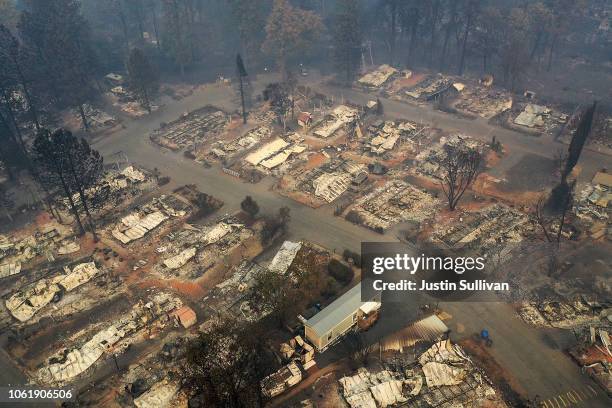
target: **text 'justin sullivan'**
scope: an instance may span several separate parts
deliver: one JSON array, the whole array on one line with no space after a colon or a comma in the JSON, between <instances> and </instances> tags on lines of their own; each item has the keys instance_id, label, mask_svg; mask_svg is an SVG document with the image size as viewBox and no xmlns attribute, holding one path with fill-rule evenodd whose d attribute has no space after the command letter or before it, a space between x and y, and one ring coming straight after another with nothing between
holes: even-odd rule
<instances>
[{"instance_id":1,"label":"text 'justin sullivan'","mask_svg":"<svg viewBox=\"0 0 612 408\"><path fill-rule=\"evenodd\" d=\"M448 280L438 281L421 281L419 285L414 281L404 279L396 282L385 282L382 280L373 280L373 288L378 291L509 291L511 286L506 282L488 282L485 280L473 280L475 281L461 280L458 282L452 282Z\"/></svg>"}]
</instances>

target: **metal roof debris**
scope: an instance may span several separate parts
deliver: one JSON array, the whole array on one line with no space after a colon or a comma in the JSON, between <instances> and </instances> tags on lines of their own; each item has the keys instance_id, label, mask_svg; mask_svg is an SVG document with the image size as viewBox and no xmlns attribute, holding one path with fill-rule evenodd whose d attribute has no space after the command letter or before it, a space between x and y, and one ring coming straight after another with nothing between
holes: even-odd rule
<instances>
[{"instance_id":1,"label":"metal roof debris","mask_svg":"<svg viewBox=\"0 0 612 408\"><path fill-rule=\"evenodd\" d=\"M253 165L257 165L265 159L269 158L289 145L285 140L278 138L261 147L256 151L246 156L245 160L249 163Z\"/></svg>"},{"instance_id":2,"label":"metal roof debris","mask_svg":"<svg viewBox=\"0 0 612 408\"><path fill-rule=\"evenodd\" d=\"M76 265L72 270L66 268L64 273L47 278L40 279L32 285L17 291L4 302L11 315L21 322L25 322L34 316L34 314L47 305L59 294L63 291L69 292L92 279L97 274L98 270L93 262L89 262Z\"/></svg>"},{"instance_id":3,"label":"metal roof debris","mask_svg":"<svg viewBox=\"0 0 612 408\"><path fill-rule=\"evenodd\" d=\"M276 254L270 263L268 267L269 271L275 272L282 275L286 273L296 256L298 252L302 246L301 242L284 241L281 247Z\"/></svg>"},{"instance_id":4,"label":"metal roof debris","mask_svg":"<svg viewBox=\"0 0 612 408\"><path fill-rule=\"evenodd\" d=\"M322 138L327 138L331 136L340 129L358 119L359 113L357 109L344 105L339 105L322 121L316 125L313 134Z\"/></svg>"},{"instance_id":5,"label":"metal roof debris","mask_svg":"<svg viewBox=\"0 0 612 408\"><path fill-rule=\"evenodd\" d=\"M197 251L196 248L189 248L184 250L177 255L168 259L164 260L164 264L167 268L172 269L177 269L185 265L190 260L195 256Z\"/></svg>"},{"instance_id":6,"label":"metal roof debris","mask_svg":"<svg viewBox=\"0 0 612 408\"><path fill-rule=\"evenodd\" d=\"M269 397L275 397L291 387L299 383L302 379L302 373L298 366L295 362L291 362L291 363L283 367L276 372L266 377L261 381L262 393Z\"/></svg>"},{"instance_id":7,"label":"metal roof debris","mask_svg":"<svg viewBox=\"0 0 612 408\"><path fill-rule=\"evenodd\" d=\"M398 73L398 70L386 64L383 64L374 70L366 74L359 79L357 82L365 86L376 88L380 87L384 84L394 75Z\"/></svg>"},{"instance_id":8,"label":"metal roof debris","mask_svg":"<svg viewBox=\"0 0 612 408\"><path fill-rule=\"evenodd\" d=\"M133 401L135 406L138 408L167 408L172 406L171 403L179 389L179 384L168 380L164 380L155 384L148 390Z\"/></svg>"},{"instance_id":9,"label":"metal roof debris","mask_svg":"<svg viewBox=\"0 0 612 408\"><path fill-rule=\"evenodd\" d=\"M6 263L8 264L4 264L0 265L0 278L4 278L10 276L18 274L21 272L21 263Z\"/></svg>"},{"instance_id":10,"label":"metal roof debris","mask_svg":"<svg viewBox=\"0 0 612 408\"><path fill-rule=\"evenodd\" d=\"M140 301L134 306L127 316L121 317L105 328L100 330L81 346L61 350L55 355L49 358L43 367L39 369L37 375L39 380L42 384L49 385L53 384L62 385L84 372L106 353L116 353L122 351L119 343L160 317L182 305L181 300L169 294L161 292L153 295L147 303Z\"/></svg>"}]
</instances>

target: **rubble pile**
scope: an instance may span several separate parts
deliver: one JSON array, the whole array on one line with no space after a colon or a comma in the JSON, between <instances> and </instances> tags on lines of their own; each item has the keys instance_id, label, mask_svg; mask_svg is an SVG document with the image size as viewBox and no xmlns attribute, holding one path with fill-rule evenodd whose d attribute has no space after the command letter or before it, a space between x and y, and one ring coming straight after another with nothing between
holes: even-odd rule
<instances>
[{"instance_id":1,"label":"rubble pile","mask_svg":"<svg viewBox=\"0 0 612 408\"><path fill-rule=\"evenodd\" d=\"M299 383L302 379L302 373L296 362L291 362L274 373L264 378L261 382L262 391L263 395L271 398L276 396Z\"/></svg>"},{"instance_id":2,"label":"rubble pile","mask_svg":"<svg viewBox=\"0 0 612 408\"><path fill-rule=\"evenodd\" d=\"M304 172L298 176L298 189L321 198L328 202L333 202L348 189L354 176L366 170L365 165L342 159L334 159L320 167Z\"/></svg>"},{"instance_id":3,"label":"rubble pile","mask_svg":"<svg viewBox=\"0 0 612 408\"><path fill-rule=\"evenodd\" d=\"M101 210L115 210L119 205L124 204L129 198L133 198L143 193L154 188L154 181L150 174L142 169L130 165L121 170L110 170L105 173L97 184L85 190L86 197L98 197L97 201L103 201ZM70 207L68 199L62 199L63 208L68 212ZM80 198L79 193L75 193L72 198L74 202L79 202Z\"/></svg>"},{"instance_id":4,"label":"rubble pile","mask_svg":"<svg viewBox=\"0 0 612 408\"><path fill-rule=\"evenodd\" d=\"M357 82L361 85L370 88L376 89L381 87L395 75L398 73L398 70L386 64L383 64L375 69L375 70L368 73L361 77Z\"/></svg>"},{"instance_id":5,"label":"rubble pile","mask_svg":"<svg viewBox=\"0 0 612 408\"><path fill-rule=\"evenodd\" d=\"M150 325L164 317L165 323L169 322L168 313L182 305L181 300L166 293L159 293L152 296L148 302L139 301L132 309L128 315L117 320L105 328L99 331L92 336L82 345L64 349L49 358L45 365L38 370L37 376L41 383L47 385L62 385L71 381L89 368L106 353L118 354L124 350L130 342L130 338L143 328Z\"/></svg>"},{"instance_id":6,"label":"rubble pile","mask_svg":"<svg viewBox=\"0 0 612 408\"><path fill-rule=\"evenodd\" d=\"M298 242L284 241L281 247L272 260L269 265L268 269L281 275L285 274L291 265L297 254L302 247L302 243Z\"/></svg>"},{"instance_id":7,"label":"rubble pile","mask_svg":"<svg viewBox=\"0 0 612 408\"><path fill-rule=\"evenodd\" d=\"M82 106L85 117L88 125L90 129L102 129L109 128L116 125L117 121L115 117L100 109L94 107L88 104L83 104ZM78 121L82 121L81 115L81 111L74 109L73 114Z\"/></svg>"},{"instance_id":8,"label":"rubble pile","mask_svg":"<svg viewBox=\"0 0 612 408\"><path fill-rule=\"evenodd\" d=\"M112 228L111 232L112 236L123 244L127 244L143 237L171 217L181 217L186 216L189 206L173 196L166 195L162 195L139 209L125 216Z\"/></svg>"},{"instance_id":9,"label":"rubble pile","mask_svg":"<svg viewBox=\"0 0 612 408\"><path fill-rule=\"evenodd\" d=\"M372 124L367 128L371 138L365 144L367 150L376 155L381 155L394 149L398 143L405 144L409 144L413 150L418 146L420 146L424 135L423 131L426 127L413 122L412 121L379 121Z\"/></svg>"},{"instance_id":10,"label":"rubble pile","mask_svg":"<svg viewBox=\"0 0 612 408\"><path fill-rule=\"evenodd\" d=\"M184 275L198 276L216 263L235 248L241 245L244 241L252 236L253 232L237 220L231 217L226 217L211 225L199 227L186 224L182 230L170 232L166 237L163 245L157 248L157 252L162 254L163 261L154 268L162 274L170 273L175 274L179 272Z\"/></svg>"},{"instance_id":11,"label":"rubble pile","mask_svg":"<svg viewBox=\"0 0 612 408\"><path fill-rule=\"evenodd\" d=\"M403 90L405 95L416 100L428 100L449 88L453 81L447 76L438 73L438 74L429 76L415 86L407 90Z\"/></svg>"},{"instance_id":12,"label":"rubble pile","mask_svg":"<svg viewBox=\"0 0 612 408\"><path fill-rule=\"evenodd\" d=\"M484 118L489 119L512 108L513 102L512 95L504 91L483 86L467 86L458 88L454 83L455 88L459 91L456 99L451 105L456 109L463 112Z\"/></svg>"},{"instance_id":13,"label":"rubble pile","mask_svg":"<svg viewBox=\"0 0 612 408\"><path fill-rule=\"evenodd\" d=\"M272 129L268 126L263 125L250 130L240 137L228 142L216 142L212 145L211 154L218 159L224 159L232 157L242 152L244 152L252 148L262 141L268 139L272 133Z\"/></svg>"},{"instance_id":14,"label":"rubble pile","mask_svg":"<svg viewBox=\"0 0 612 408\"><path fill-rule=\"evenodd\" d=\"M19 321L24 322L30 319L40 310L56 299L61 298L65 292L70 292L93 278L99 272L94 262L80 263L71 269L66 267L63 273L55 275L51 277L41 279L30 285L17 291L4 302L11 315Z\"/></svg>"},{"instance_id":15,"label":"rubble pile","mask_svg":"<svg viewBox=\"0 0 612 408\"><path fill-rule=\"evenodd\" d=\"M193 111L184 115L178 119L153 132L150 137L150 139L161 146L174 150L180 150L190 145L194 145L201 142L205 139L217 134L224 128L227 122L227 116L223 111L211 106L206 107Z\"/></svg>"},{"instance_id":16,"label":"rubble pile","mask_svg":"<svg viewBox=\"0 0 612 408\"><path fill-rule=\"evenodd\" d=\"M592 237L596 239L606 235L612 240L612 232L609 227L607 228L612 210L609 205L612 200L612 178L606 173L599 172L594 178L592 182L587 184L577 195L573 209L574 212L578 218L591 228Z\"/></svg>"},{"instance_id":17,"label":"rubble pile","mask_svg":"<svg viewBox=\"0 0 612 408\"><path fill-rule=\"evenodd\" d=\"M305 341L300 335L291 338L287 343L281 343L280 348L281 353L284 360L295 360L300 362L304 368L306 370L315 365L314 355L315 351L314 347Z\"/></svg>"},{"instance_id":18,"label":"rubble pile","mask_svg":"<svg viewBox=\"0 0 612 408\"><path fill-rule=\"evenodd\" d=\"M208 315L212 318L228 314L237 319L252 322L257 321L268 315L271 311L262 309L252 302L252 294L251 290L255 283L255 278L266 270L263 267L250 261L243 261L242 263L234 267L230 270L228 278L216 286L204 300L204 305Z\"/></svg>"},{"instance_id":19,"label":"rubble pile","mask_svg":"<svg viewBox=\"0 0 612 408\"><path fill-rule=\"evenodd\" d=\"M442 163L446 156L445 149L449 148L464 151L478 151L482 153L487 149L485 144L468 136L460 134L455 134L449 137L441 137L439 143L423 151L416 156L416 166L412 171L418 175L424 175L438 179L442 179Z\"/></svg>"},{"instance_id":20,"label":"rubble pile","mask_svg":"<svg viewBox=\"0 0 612 408\"><path fill-rule=\"evenodd\" d=\"M522 240L521 228L528 222L528 218L525 214L500 204L495 204L476 212L462 214L459 221L450 226L441 226L434 233L434 238L451 248L462 247L481 251L485 253L493 247L505 243L516 243Z\"/></svg>"},{"instance_id":21,"label":"rubble pile","mask_svg":"<svg viewBox=\"0 0 612 408\"><path fill-rule=\"evenodd\" d=\"M513 123L516 125L549 133L553 133L557 129L564 125L568 120L568 115L555 111L546 106L529 103L527 103L519 114L513 119Z\"/></svg>"},{"instance_id":22,"label":"rubble pile","mask_svg":"<svg viewBox=\"0 0 612 408\"><path fill-rule=\"evenodd\" d=\"M256 166L258 165L267 170L271 170L282 164L293 154L300 154L306 150L305 146L291 144L282 139L278 138L266 144L254 152L246 156L245 161L249 164Z\"/></svg>"},{"instance_id":23,"label":"rubble pile","mask_svg":"<svg viewBox=\"0 0 612 408\"><path fill-rule=\"evenodd\" d=\"M151 408L170 407L172 401L179 390L179 383L167 380L163 380L153 385L153 386L148 390L134 400L134 405L138 408Z\"/></svg>"},{"instance_id":24,"label":"rubble pile","mask_svg":"<svg viewBox=\"0 0 612 408\"><path fill-rule=\"evenodd\" d=\"M340 105L333 109L331 113L325 116L324 119L313 126L313 135L323 138L328 138L355 121L359 118L359 111L355 108L344 105Z\"/></svg>"},{"instance_id":25,"label":"rubble pile","mask_svg":"<svg viewBox=\"0 0 612 408\"><path fill-rule=\"evenodd\" d=\"M566 329L579 327L591 324L598 323L602 318L599 312L600 307L596 305L595 306L582 299L577 299L573 301L554 301L526 302L520 307L519 314L527 323L538 326L549 326Z\"/></svg>"},{"instance_id":26,"label":"rubble pile","mask_svg":"<svg viewBox=\"0 0 612 408\"><path fill-rule=\"evenodd\" d=\"M502 406L506 406L499 398L488 380L459 346L452 344L448 339L436 343L418 358L417 362L384 364L384 369L376 373L360 367L356 375L340 378L340 382L343 396L351 408L373 408L394 406L398 404L414 407L429 406L475 406L479 404L496 402Z\"/></svg>"},{"instance_id":27,"label":"rubble pile","mask_svg":"<svg viewBox=\"0 0 612 408\"><path fill-rule=\"evenodd\" d=\"M47 227L41 231L37 231L33 234L20 237L8 237L4 235L0 235L0 265L1 269L0 277L7 276L21 272L22 266L38 257L43 256L53 259L53 254L59 254L62 247L62 252L69 250L64 246L71 240L67 235L72 233L65 228L58 224L57 227Z\"/></svg>"},{"instance_id":28,"label":"rubble pile","mask_svg":"<svg viewBox=\"0 0 612 408\"><path fill-rule=\"evenodd\" d=\"M369 194L358 199L347 215L347 219L357 222L369 228L385 230L398 223L411 220L420 222L432 216L438 203L437 199L430 195L401 180L391 180L383 186L376 189Z\"/></svg>"},{"instance_id":29,"label":"rubble pile","mask_svg":"<svg viewBox=\"0 0 612 408\"><path fill-rule=\"evenodd\" d=\"M606 319L599 323L594 325L584 326L579 330L574 331L578 340L578 344L570 349L569 353L572 357L582 368L608 395L612 395L612 342L610 336L612 332L612 320Z\"/></svg>"}]
</instances>

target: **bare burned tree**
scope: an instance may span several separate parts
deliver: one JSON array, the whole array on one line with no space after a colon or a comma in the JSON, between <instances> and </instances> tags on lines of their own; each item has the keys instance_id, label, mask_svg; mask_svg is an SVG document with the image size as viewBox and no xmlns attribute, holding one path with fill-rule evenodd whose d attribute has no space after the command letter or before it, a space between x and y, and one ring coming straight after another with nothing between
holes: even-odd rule
<instances>
[{"instance_id":1,"label":"bare burned tree","mask_svg":"<svg viewBox=\"0 0 612 408\"><path fill-rule=\"evenodd\" d=\"M558 269L559 264L558 257L560 245L562 237L562 233L566 223L568 212L573 208L575 180L569 187L568 193L564 197L564 201L562 204L560 211L551 211L549 204L550 198L543 194L537 202L533 212L533 216L536 222L540 227L543 233L543 236L548 245L549 250L548 257L548 271L549 275L553 275Z\"/></svg>"},{"instance_id":2,"label":"bare burned tree","mask_svg":"<svg viewBox=\"0 0 612 408\"><path fill-rule=\"evenodd\" d=\"M475 179L481 167L482 157L481 153L476 150L464 150L451 146L445 145L445 156L442 162L443 174L440 184L443 191L448 200L449 210L454 211L458 203L467 189Z\"/></svg>"},{"instance_id":3,"label":"bare burned tree","mask_svg":"<svg viewBox=\"0 0 612 408\"><path fill-rule=\"evenodd\" d=\"M545 240L550 243L555 243L557 247L558 247L562 237L562 232L567 220L568 213L573 206L575 181L569 186L569 193L565 195L560 212L558 213L549 211L547 206L548 198L546 195L542 195L539 199L535 207L533 214L536 221L542 230Z\"/></svg>"}]
</instances>

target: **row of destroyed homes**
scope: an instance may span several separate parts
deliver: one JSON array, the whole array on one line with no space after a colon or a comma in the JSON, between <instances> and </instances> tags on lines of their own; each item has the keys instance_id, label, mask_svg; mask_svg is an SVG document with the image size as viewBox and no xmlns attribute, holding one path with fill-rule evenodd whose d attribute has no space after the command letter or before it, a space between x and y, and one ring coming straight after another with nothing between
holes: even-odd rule
<instances>
[{"instance_id":1,"label":"row of destroyed homes","mask_svg":"<svg viewBox=\"0 0 612 408\"><path fill-rule=\"evenodd\" d=\"M536 93L527 90L523 95L513 96L510 92L494 85L494 76L485 75L477 80L434 72L416 72L409 70L400 70L388 65L381 65L369 71L355 82L355 87L374 94L405 102L421 104L434 102L441 110L469 117L479 117L487 119L496 118L499 125L530 134L538 135L545 134L557 137L568 143L577 123L576 116L579 107L573 112L564 112L564 108L557 106L548 106L538 103ZM609 131L612 119L604 113L595 117L595 125L589 143L610 148Z\"/></svg>"}]
</instances>

